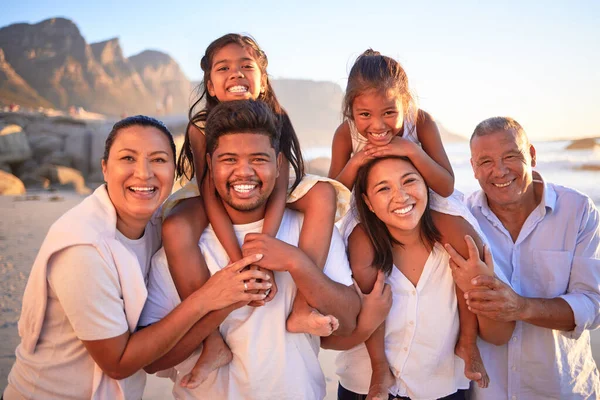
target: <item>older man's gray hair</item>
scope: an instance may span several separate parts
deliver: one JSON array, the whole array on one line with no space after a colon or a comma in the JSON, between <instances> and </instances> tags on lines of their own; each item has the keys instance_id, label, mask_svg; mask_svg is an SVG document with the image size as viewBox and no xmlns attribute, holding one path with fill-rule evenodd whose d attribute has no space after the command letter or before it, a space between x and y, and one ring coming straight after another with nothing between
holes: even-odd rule
<instances>
[{"instance_id":1,"label":"older man's gray hair","mask_svg":"<svg viewBox=\"0 0 600 400\"><path fill-rule=\"evenodd\" d=\"M522 126L517 121L510 117L492 117L480 122L476 127L470 139L470 145L474 138L488 135L496 132L509 131L513 131L517 136L521 136L528 144L529 142L528 138Z\"/></svg>"}]
</instances>

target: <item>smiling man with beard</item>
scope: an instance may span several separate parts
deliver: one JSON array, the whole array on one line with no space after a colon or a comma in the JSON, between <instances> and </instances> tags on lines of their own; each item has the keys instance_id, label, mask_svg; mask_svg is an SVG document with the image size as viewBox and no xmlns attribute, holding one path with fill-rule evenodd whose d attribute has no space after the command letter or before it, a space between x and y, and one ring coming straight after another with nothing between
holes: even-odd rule
<instances>
[{"instance_id":1,"label":"smiling man with beard","mask_svg":"<svg viewBox=\"0 0 600 400\"><path fill-rule=\"evenodd\" d=\"M501 270L510 282L509 286L492 277L475 277L475 286L483 286L467 293L467 304L476 314L497 320L516 321L513 336L507 345L495 346L482 342L480 348L490 379L489 389L474 388L474 399L586 399L600 397L600 383L598 371L592 356L589 331L600 327L600 240L599 213L590 198L571 189L544 181L533 169L536 165L536 152L522 127L512 118L496 117L480 122L471 138L471 161L474 173L482 189L470 196L467 203L491 245L496 270Z\"/></svg>"},{"instance_id":2,"label":"smiling man with beard","mask_svg":"<svg viewBox=\"0 0 600 400\"><path fill-rule=\"evenodd\" d=\"M209 375L207 379L194 389L181 387L180 381L192 368L199 355L198 351L175 367L178 373L173 393L176 398L196 399L322 399L325 395L325 379L318 360L319 338L308 334L287 332L286 320L290 312L296 291L300 291L311 305L322 313L332 315L340 321L336 334L350 334L354 329L361 302L354 290L344 245L339 233L335 229L324 271L320 270L297 246L303 219L303 215L286 208L276 239L261 233L267 204L273 190L282 162L282 155L279 151L279 128L275 117L265 103L249 100L223 102L212 110L206 124L207 161L212 184L234 226L235 232L245 255L261 254L262 258L255 263L260 267L274 271L278 292L271 301L260 307L242 305L232 310L222 310L209 317L219 329L233 356L232 361ZM169 273L163 250L154 257L150 278L148 299L142 318L144 326L157 321L178 303L179 299ZM199 245L211 273L215 273L228 264L228 257L210 225L202 234ZM184 359L202 343L203 335L194 334L193 329L164 359L160 367L168 367Z\"/></svg>"}]
</instances>

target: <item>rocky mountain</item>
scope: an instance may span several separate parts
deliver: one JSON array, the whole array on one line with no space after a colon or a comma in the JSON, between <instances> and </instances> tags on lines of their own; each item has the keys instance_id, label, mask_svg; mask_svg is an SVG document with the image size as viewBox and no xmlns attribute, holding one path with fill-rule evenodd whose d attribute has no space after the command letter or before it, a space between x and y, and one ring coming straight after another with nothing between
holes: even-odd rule
<instances>
[{"instance_id":1,"label":"rocky mountain","mask_svg":"<svg viewBox=\"0 0 600 400\"><path fill-rule=\"evenodd\" d=\"M335 130L341 122L341 107L344 94L340 86L332 82L319 82L306 80L288 79L280 79L271 81L274 90L280 102L289 114L303 147L320 146L330 146Z\"/></svg>"},{"instance_id":2,"label":"rocky mountain","mask_svg":"<svg viewBox=\"0 0 600 400\"><path fill-rule=\"evenodd\" d=\"M174 113L186 111L189 92L183 93L189 82L176 63L166 54L154 52L144 52L137 56L135 64L124 56L117 38L98 43L88 44L73 21L62 18L52 18L36 24L18 23L0 29L0 47L4 54L4 64L2 70L11 69L40 97L47 100L55 108L66 109L72 106L81 107L96 112L113 115L140 113L151 113L162 112L167 109ZM20 102L19 96L0 96L1 103ZM8 79L0 77L0 86L7 86ZM23 89L22 93L29 92L28 97L35 97L31 90Z\"/></svg>"},{"instance_id":3,"label":"rocky mountain","mask_svg":"<svg viewBox=\"0 0 600 400\"><path fill-rule=\"evenodd\" d=\"M153 50L147 50L130 57L129 60L141 78L145 86L157 103L157 108L163 107L162 113L169 114L176 112L182 112L187 113L192 87L190 82L182 71L177 63L167 54Z\"/></svg>"},{"instance_id":4,"label":"rocky mountain","mask_svg":"<svg viewBox=\"0 0 600 400\"><path fill-rule=\"evenodd\" d=\"M8 102L13 103L20 104L27 107L52 107L51 103L47 100L41 97L12 67L6 60L2 49L0 47L0 98L4 99Z\"/></svg>"},{"instance_id":5,"label":"rocky mountain","mask_svg":"<svg viewBox=\"0 0 600 400\"><path fill-rule=\"evenodd\" d=\"M150 92L133 65L123 54L118 38L114 38L106 41L91 44L90 46L95 59L98 61L108 76L112 81L113 85L119 88L122 93L126 95L126 101L136 101L136 103L123 104L124 110L131 108L131 104L135 104L141 110L152 110L155 106Z\"/></svg>"}]
</instances>

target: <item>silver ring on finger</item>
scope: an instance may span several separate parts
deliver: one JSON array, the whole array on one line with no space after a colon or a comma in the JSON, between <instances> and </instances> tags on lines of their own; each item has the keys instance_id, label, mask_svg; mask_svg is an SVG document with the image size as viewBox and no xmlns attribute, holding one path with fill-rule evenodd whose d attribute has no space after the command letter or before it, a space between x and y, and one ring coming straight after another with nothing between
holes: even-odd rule
<instances>
[{"instance_id":1,"label":"silver ring on finger","mask_svg":"<svg viewBox=\"0 0 600 400\"><path fill-rule=\"evenodd\" d=\"M244 282L244 290L247 291L248 289L248 287L247 282Z\"/></svg>"}]
</instances>

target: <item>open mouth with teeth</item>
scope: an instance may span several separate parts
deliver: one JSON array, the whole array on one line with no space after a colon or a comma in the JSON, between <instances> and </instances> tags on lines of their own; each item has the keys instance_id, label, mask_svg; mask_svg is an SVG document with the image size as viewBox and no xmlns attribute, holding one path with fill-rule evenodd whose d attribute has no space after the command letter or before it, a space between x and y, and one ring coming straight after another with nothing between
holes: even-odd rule
<instances>
[{"instance_id":1,"label":"open mouth with teeth","mask_svg":"<svg viewBox=\"0 0 600 400\"><path fill-rule=\"evenodd\" d=\"M245 182L247 183L234 183L228 185L229 189L235 193L237 197L241 197L243 198L251 196L253 192L258 189L260 185L255 182L249 182L251 183Z\"/></svg>"},{"instance_id":2,"label":"open mouth with teeth","mask_svg":"<svg viewBox=\"0 0 600 400\"><path fill-rule=\"evenodd\" d=\"M498 188L504 188L509 186L514 180L513 178L513 180L503 183L494 183L492 184Z\"/></svg>"},{"instance_id":3,"label":"open mouth with teeth","mask_svg":"<svg viewBox=\"0 0 600 400\"><path fill-rule=\"evenodd\" d=\"M414 206L414 204L411 204L404 207L396 209L395 208L392 212L397 215L404 215L408 213L413 210Z\"/></svg>"},{"instance_id":4,"label":"open mouth with teeth","mask_svg":"<svg viewBox=\"0 0 600 400\"><path fill-rule=\"evenodd\" d=\"M151 197L157 192L158 188L154 186L130 186L126 189L137 197Z\"/></svg>"},{"instance_id":5,"label":"open mouth with teeth","mask_svg":"<svg viewBox=\"0 0 600 400\"><path fill-rule=\"evenodd\" d=\"M248 87L246 86L241 85L237 85L229 88L227 90L229 93L244 94L248 92Z\"/></svg>"},{"instance_id":6,"label":"open mouth with teeth","mask_svg":"<svg viewBox=\"0 0 600 400\"><path fill-rule=\"evenodd\" d=\"M242 185L234 185L232 186L233 190L239 193L248 193L257 187L256 186L255 184L244 184Z\"/></svg>"},{"instance_id":7,"label":"open mouth with teeth","mask_svg":"<svg viewBox=\"0 0 600 400\"><path fill-rule=\"evenodd\" d=\"M385 140L389 137L390 131L384 131L386 132L379 133L369 132L368 134L371 138L373 141L378 142Z\"/></svg>"}]
</instances>

